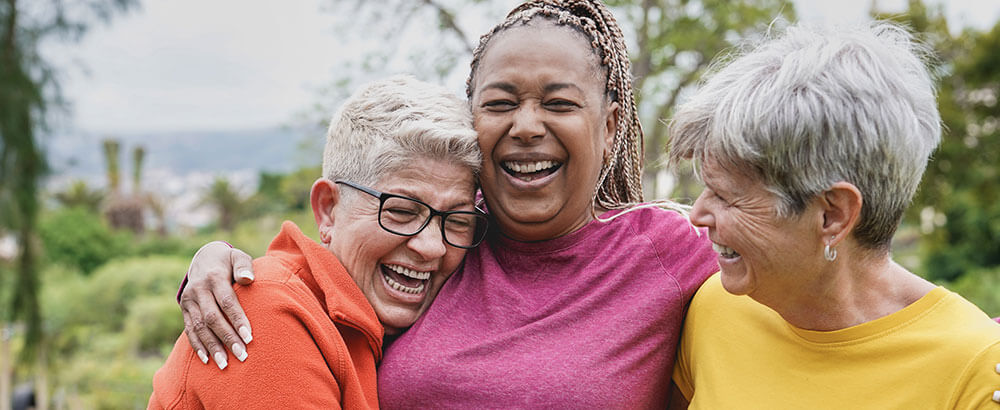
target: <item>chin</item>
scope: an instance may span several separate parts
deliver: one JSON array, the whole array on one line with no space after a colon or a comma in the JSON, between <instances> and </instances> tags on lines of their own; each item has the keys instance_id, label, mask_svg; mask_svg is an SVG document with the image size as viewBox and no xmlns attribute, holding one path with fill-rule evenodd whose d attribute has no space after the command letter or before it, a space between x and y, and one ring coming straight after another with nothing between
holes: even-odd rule
<instances>
[{"instance_id":1,"label":"chin","mask_svg":"<svg viewBox=\"0 0 1000 410\"><path fill-rule=\"evenodd\" d=\"M399 311L396 309L392 310L397 310L391 313L384 313L376 310L379 319L385 329L386 334L397 334L410 327L419 317L422 312L420 311Z\"/></svg>"},{"instance_id":2,"label":"chin","mask_svg":"<svg viewBox=\"0 0 1000 410\"><path fill-rule=\"evenodd\" d=\"M727 292L736 295L747 295L753 290L754 286L753 280L748 273L744 272L734 273L727 273L724 268L720 273L720 277L722 285Z\"/></svg>"}]
</instances>

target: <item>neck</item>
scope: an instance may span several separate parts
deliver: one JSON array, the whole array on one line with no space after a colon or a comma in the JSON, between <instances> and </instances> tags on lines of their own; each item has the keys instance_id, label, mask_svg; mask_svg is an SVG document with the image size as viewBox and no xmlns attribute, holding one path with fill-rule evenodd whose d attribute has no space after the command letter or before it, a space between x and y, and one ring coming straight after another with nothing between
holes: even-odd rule
<instances>
[{"instance_id":1,"label":"neck","mask_svg":"<svg viewBox=\"0 0 1000 410\"><path fill-rule=\"evenodd\" d=\"M913 303L936 287L892 261L887 253L879 257L851 258L843 251L840 259L831 263L817 275L795 285L790 289L784 289L784 295L763 303L776 311L790 324L802 329L820 331L838 330L862 324L894 313Z\"/></svg>"},{"instance_id":2,"label":"neck","mask_svg":"<svg viewBox=\"0 0 1000 410\"><path fill-rule=\"evenodd\" d=\"M508 220L498 217L497 222L500 228L500 232L508 238L523 242L539 242L558 238L572 233L581 229L593 220L595 215L601 215L608 210L598 207L588 209L579 217L559 226L557 219L536 223L521 223L514 221Z\"/></svg>"}]
</instances>

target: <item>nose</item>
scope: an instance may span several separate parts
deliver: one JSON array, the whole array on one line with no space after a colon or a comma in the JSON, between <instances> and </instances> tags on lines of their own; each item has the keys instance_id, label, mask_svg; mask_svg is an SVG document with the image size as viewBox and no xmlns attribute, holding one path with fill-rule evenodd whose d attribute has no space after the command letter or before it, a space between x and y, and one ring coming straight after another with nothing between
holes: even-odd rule
<instances>
[{"instance_id":1,"label":"nose","mask_svg":"<svg viewBox=\"0 0 1000 410\"><path fill-rule=\"evenodd\" d=\"M692 224L699 227L709 227L714 224L714 217L707 206L707 199L708 191L706 188L698 197L693 205L689 215Z\"/></svg>"},{"instance_id":2,"label":"nose","mask_svg":"<svg viewBox=\"0 0 1000 410\"><path fill-rule=\"evenodd\" d=\"M444 240L440 226L441 220L441 216L435 216L423 230L416 235L409 238L407 242L407 247L414 251L425 261L440 258L447 252L447 245Z\"/></svg>"},{"instance_id":3,"label":"nose","mask_svg":"<svg viewBox=\"0 0 1000 410\"><path fill-rule=\"evenodd\" d=\"M534 103L524 103L516 109L514 114L511 128L509 132L510 136L519 142L524 143L529 143L533 140L540 139L545 135L545 129L539 104Z\"/></svg>"}]
</instances>

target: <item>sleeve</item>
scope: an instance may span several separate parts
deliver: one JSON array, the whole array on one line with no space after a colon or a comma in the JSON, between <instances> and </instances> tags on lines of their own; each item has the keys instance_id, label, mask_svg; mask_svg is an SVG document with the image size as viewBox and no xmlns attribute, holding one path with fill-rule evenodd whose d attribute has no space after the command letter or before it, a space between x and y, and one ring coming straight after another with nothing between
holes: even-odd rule
<instances>
[{"instance_id":1,"label":"sleeve","mask_svg":"<svg viewBox=\"0 0 1000 410\"><path fill-rule=\"evenodd\" d=\"M316 339L329 339L329 335L312 335L320 329L309 325L315 320L286 292L280 292L281 285L269 287L265 293L262 286L256 286L256 292L245 292L241 296L247 315L254 320L255 339L248 345L248 359L242 363L229 353L228 367L221 371L215 366L192 363L189 385L197 382L200 401L208 408L257 408L262 409L285 408L292 402L296 408L340 408L341 394L338 382L327 362L337 363L345 359L325 357ZM198 361L192 354L190 360ZM330 356L330 348L324 352Z\"/></svg>"},{"instance_id":2,"label":"sleeve","mask_svg":"<svg viewBox=\"0 0 1000 410\"><path fill-rule=\"evenodd\" d=\"M1000 404L994 402L992 398L995 391L1000 390L1000 376L997 372L997 366L1000 361L1000 341L997 341L986 348L968 364L965 374L957 385L958 387L954 396L954 409L995 409L1000 408Z\"/></svg>"},{"instance_id":3,"label":"sleeve","mask_svg":"<svg viewBox=\"0 0 1000 410\"><path fill-rule=\"evenodd\" d=\"M673 381L676 385L687 401L691 401L694 391L693 380L691 372L690 357L690 341L689 326L685 326L682 331L680 343L677 350L672 377Z\"/></svg>"}]
</instances>

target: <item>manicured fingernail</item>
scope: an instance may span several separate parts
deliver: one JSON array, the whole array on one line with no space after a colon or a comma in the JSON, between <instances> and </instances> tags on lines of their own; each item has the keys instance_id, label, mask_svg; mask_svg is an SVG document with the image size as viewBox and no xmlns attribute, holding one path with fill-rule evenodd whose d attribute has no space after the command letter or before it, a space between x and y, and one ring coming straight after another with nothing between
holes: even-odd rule
<instances>
[{"instance_id":1,"label":"manicured fingernail","mask_svg":"<svg viewBox=\"0 0 1000 410\"><path fill-rule=\"evenodd\" d=\"M251 271L245 269L240 271L237 274L239 277L251 280L255 279Z\"/></svg>"},{"instance_id":2,"label":"manicured fingernail","mask_svg":"<svg viewBox=\"0 0 1000 410\"><path fill-rule=\"evenodd\" d=\"M1000 391L994 391L992 398L992 400L996 402L1000 402Z\"/></svg>"},{"instance_id":3,"label":"manicured fingernail","mask_svg":"<svg viewBox=\"0 0 1000 410\"><path fill-rule=\"evenodd\" d=\"M197 349L197 354L199 358L203 364L207 364L209 360L207 354L203 351L205 350Z\"/></svg>"},{"instance_id":4,"label":"manicured fingernail","mask_svg":"<svg viewBox=\"0 0 1000 410\"><path fill-rule=\"evenodd\" d=\"M998 363L995 368L995 371L998 373L1000 373L1000 363Z\"/></svg>"},{"instance_id":5,"label":"manicured fingernail","mask_svg":"<svg viewBox=\"0 0 1000 410\"><path fill-rule=\"evenodd\" d=\"M247 358L247 353L244 347L237 343L232 344L232 350L236 358L242 362Z\"/></svg>"},{"instance_id":6,"label":"manicured fingernail","mask_svg":"<svg viewBox=\"0 0 1000 410\"><path fill-rule=\"evenodd\" d=\"M227 366L228 362L227 364L226 354L221 352L216 352L213 356L220 370L224 369Z\"/></svg>"},{"instance_id":7,"label":"manicured fingernail","mask_svg":"<svg viewBox=\"0 0 1000 410\"><path fill-rule=\"evenodd\" d=\"M253 339L251 332L251 331L248 326L241 326L238 331L239 334L242 339L246 344L250 343Z\"/></svg>"}]
</instances>

